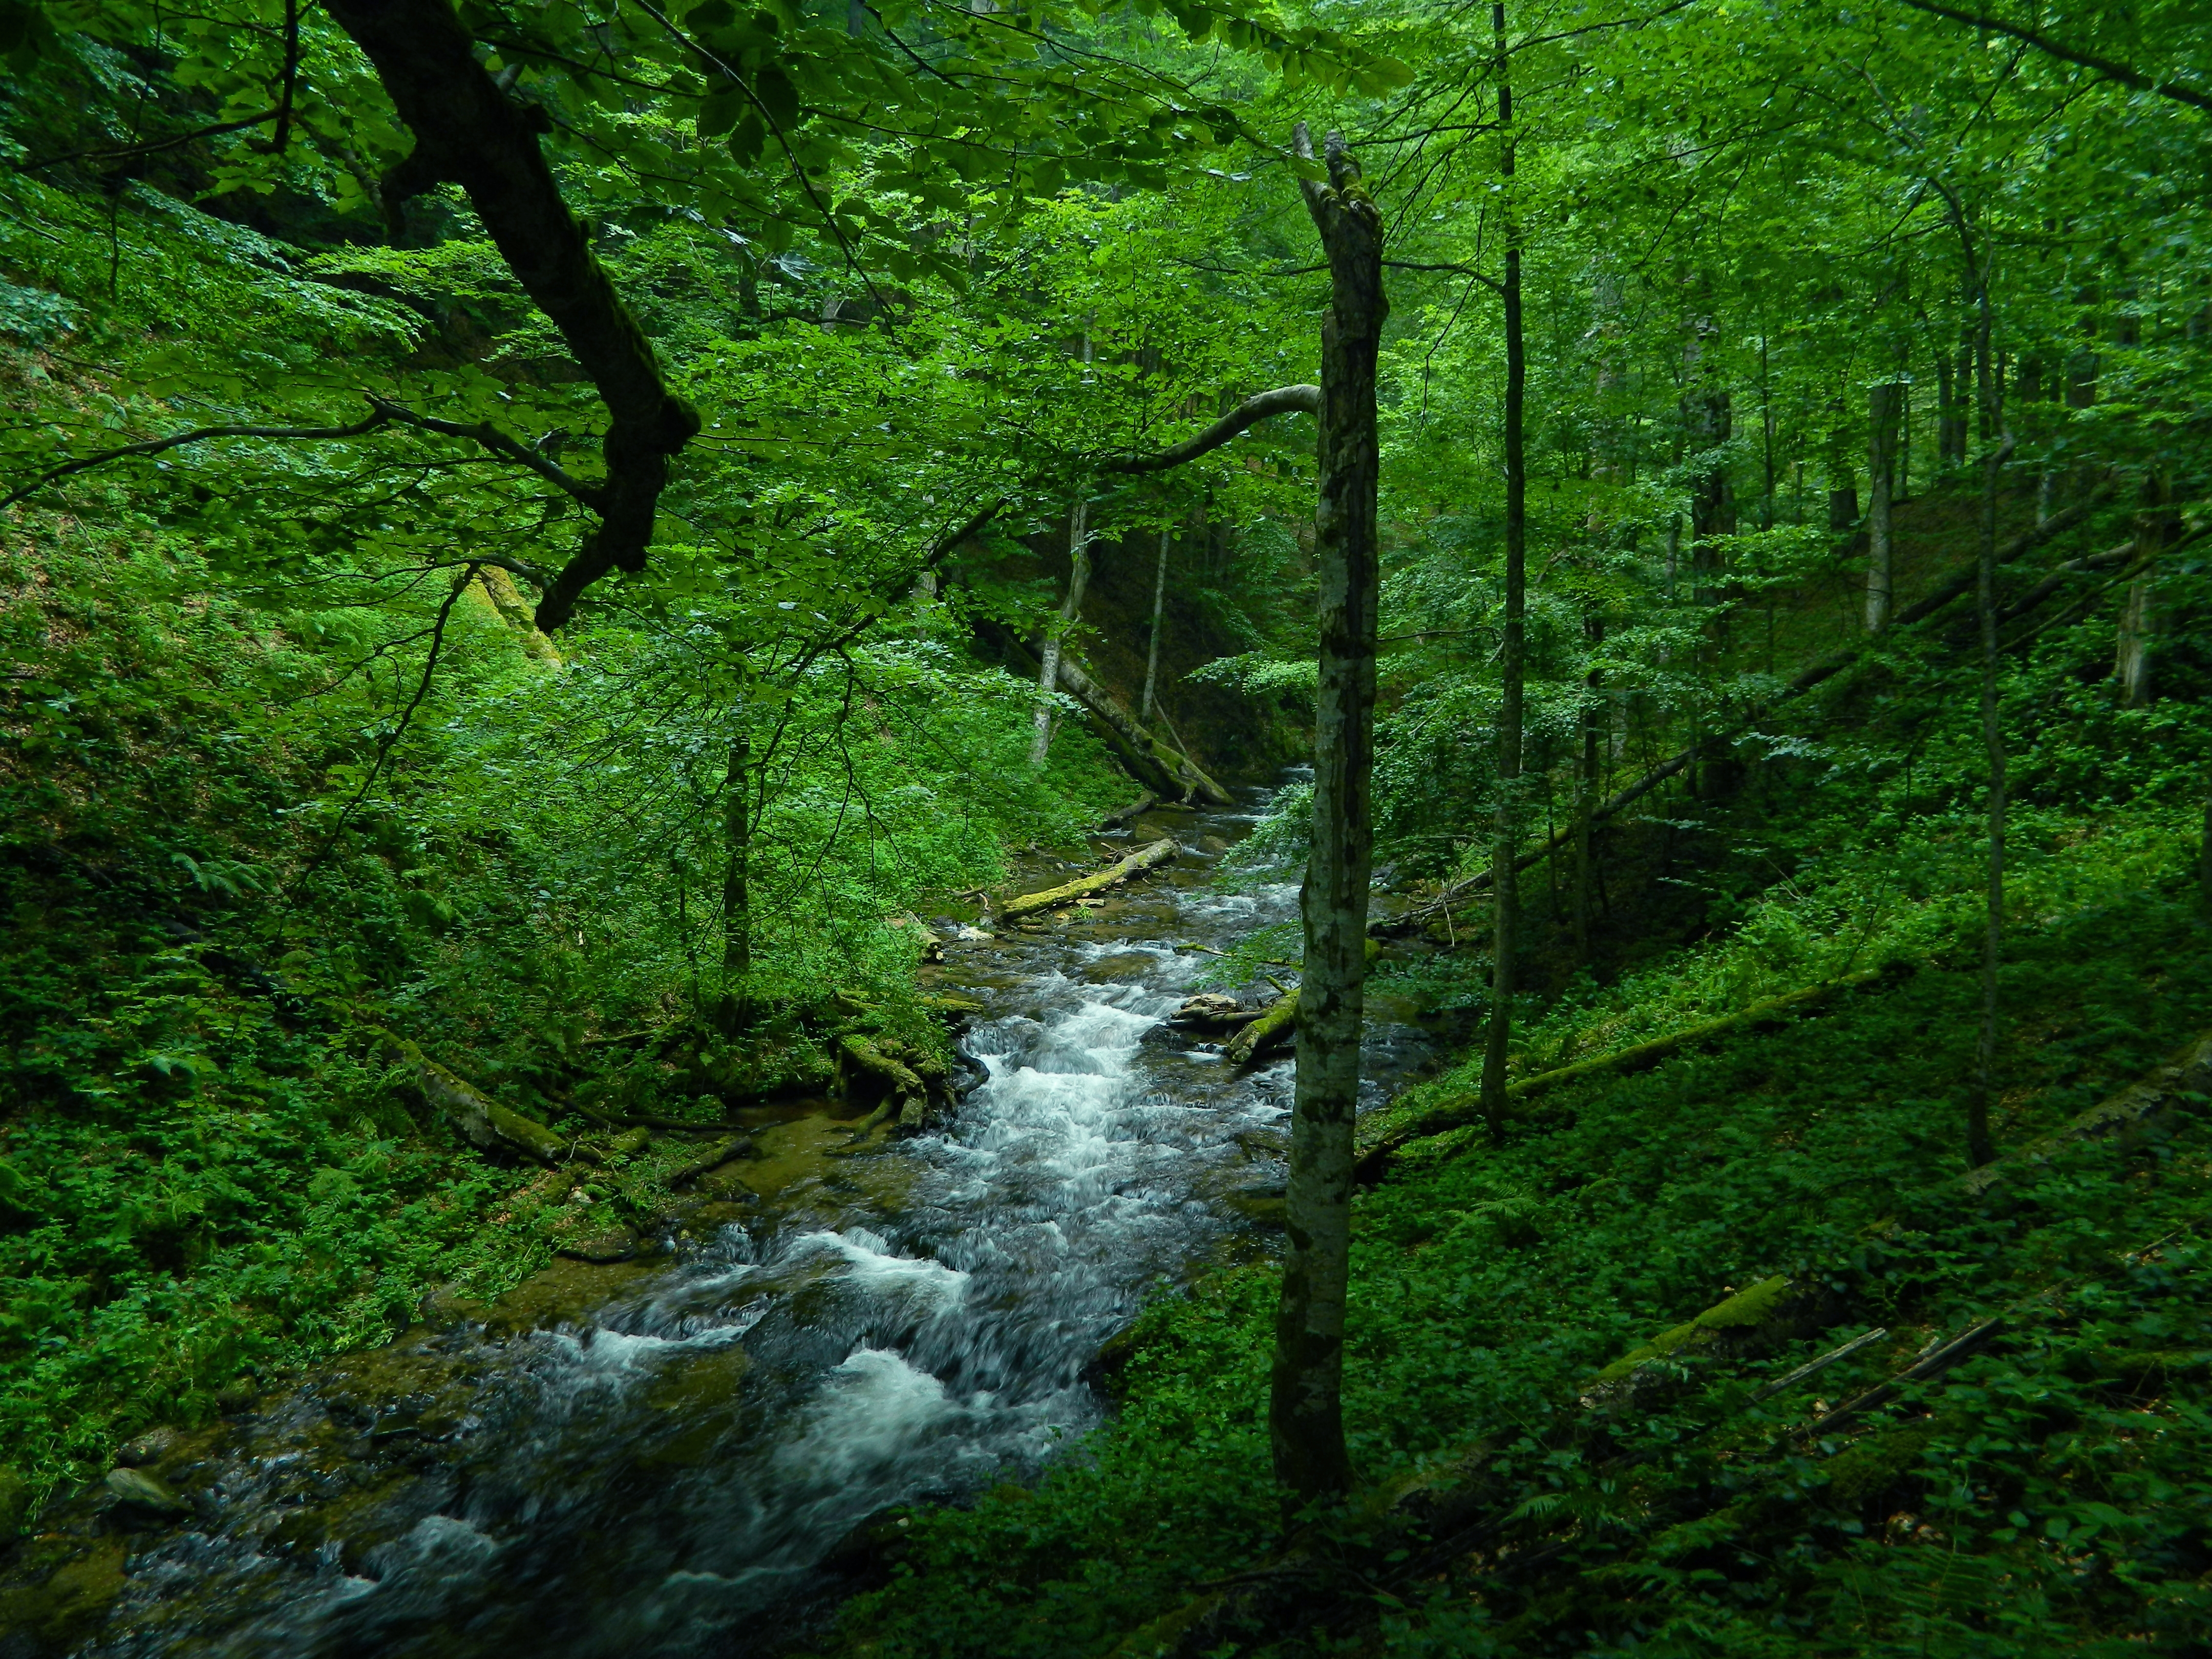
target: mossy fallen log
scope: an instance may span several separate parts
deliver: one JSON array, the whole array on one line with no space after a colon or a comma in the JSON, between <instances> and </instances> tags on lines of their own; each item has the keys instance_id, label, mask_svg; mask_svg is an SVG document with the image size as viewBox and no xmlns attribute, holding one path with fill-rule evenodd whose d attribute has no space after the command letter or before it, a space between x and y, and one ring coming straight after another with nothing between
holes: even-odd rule
<instances>
[{"instance_id":1,"label":"mossy fallen log","mask_svg":"<svg viewBox=\"0 0 2212 1659\"><path fill-rule=\"evenodd\" d=\"M2052 1155L2080 1141L2127 1131L2189 1095L2212 1096L2212 1031L2197 1037L2154 1072L2082 1113L2058 1129L1967 1174L1962 1183L1969 1193L1978 1194L2026 1166L2047 1162Z\"/></svg>"},{"instance_id":2,"label":"mossy fallen log","mask_svg":"<svg viewBox=\"0 0 2212 1659\"><path fill-rule=\"evenodd\" d=\"M1258 1018L1246 1024L1227 1047L1226 1056L1232 1067L1243 1070L1271 1049L1290 1041L1295 1032L1299 996L1295 988L1279 997Z\"/></svg>"},{"instance_id":3,"label":"mossy fallen log","mask_svg":"<svg viewBox=\"0 0 2212 1659\"><path fill-rule=\"evenodd\" d=\"M416 1087L432 1109L454 1124L471 1144L483 1150L502 1149L518 1152L550 1166L578 1159L598 1164L600 1155L583 1143L567 1139L546 1126L496 1103L457 1074L428 1057L414 1042L387 1031L379 1033L386 1052L410 1073Z\"/></svg>"},{"instance_id":4,"label":"mossy fallen log","mask_svg":"<svg viewBox=\"0 0 2212 1659\"><path fill-rule=\"evenodd\" d=\"M1163 838L1127 856L1104 870L1057 887L1008 900L1000 912L1001 919L1009 920L1060 905L1125 882L1132 877L1157 867L1176 857L1181 849L1172 838Z\"/></svg>"},{"instance_id":5,"label":"mossy fallen log","mask_svg":"<svg viewBox=\"0 0 2212 1659\"><path fill-rule=\"evenodd\" d=\"M1153 791L1147 790L1132 804L1109 814L1101 821L1101 829L1117 829L1128 823L1146 811L1159 805L1160 799Z\"/></svg>"},{"instance_id":6,"label":"mossy fallen log","mask_svg":"<svg viewBox=\"0 0 2212 1659\"><path fill-rule=\"evenodd\" d=\"M1896 967L1865 970L1759 1001L1738 1012L1618 1050L1510 1083L1505 1091L1510 1106L1518 1107L1545 1094L1601 1076L1631 1073L1648 1068L1689 1048L1738 1031L1781 1021L1815 1007L1847 991L1897 972ZM1382 1122L1362 1136L1355 1178L1369 1185L1380 1179L1392 1155L1411 1143L1478 1121L1482 1115L1479 1096L1470 1091L1438 1101L1409 1119Z\"/></svg>"},{"instance_id":7,"label":"mossy fallen log","mask_svg":"<svg viewBox=\"0 0 2212 1659\"><path fill-rule=\"evenodd\" d=\"M710 1172L734 1158L749 1154L751 1150L750 1138L742 1135L728 1135L713 1143L667 1176L667 1185L672 1188Z\"/></svg>"}]
</instances>

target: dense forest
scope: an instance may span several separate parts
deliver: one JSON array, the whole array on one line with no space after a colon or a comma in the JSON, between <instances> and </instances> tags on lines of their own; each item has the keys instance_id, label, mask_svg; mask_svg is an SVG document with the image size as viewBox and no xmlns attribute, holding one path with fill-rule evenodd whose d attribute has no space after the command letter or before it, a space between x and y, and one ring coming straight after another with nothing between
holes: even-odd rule
<instances>
[{"instance_id":1,"label":"dense forest","mask_svg":"<svg viewBox=\"0 0 2212 1659\"><path fill-rule=\"evenodd\" d=\"M0 1655L1018 1656L2212 1655L2212 11L2186 0L0 0Z\"/></svg>"}]
</instances>

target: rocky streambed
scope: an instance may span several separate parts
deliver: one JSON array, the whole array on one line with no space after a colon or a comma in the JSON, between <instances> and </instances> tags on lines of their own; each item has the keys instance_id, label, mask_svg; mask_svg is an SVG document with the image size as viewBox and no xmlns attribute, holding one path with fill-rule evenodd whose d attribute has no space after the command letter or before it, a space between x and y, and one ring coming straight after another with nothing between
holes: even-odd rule
<instances>
[{"instance_id":1,"label":"rocky streambed","mask_svg":"<svg viewBox=\"0 0 2212 1659\"><path fill-rule=\"evenodd\" d=\"M916 1136L813 1110L759 1127L750 1158L718 1169L643 1255L614 1263L563 1261L489 1306L434 1297L399 1341L337 1361L192 1433L148 1436L107 1483L52 1510L0 1579L0 1659L46 1656L702 1656L769 1653L788 1645L865 1576L896 1508L1030 1477L1105 1410L1085 1371L1143 1304L1226 1256L1267 1249L1279 1204L1291 1083L1288 1056L1239 1072L1218 1040L1169 1023L1214 957L1255 927L1295 916L1294 885L1216 881L1218 861L1266 804L1251 791L1237 811L1155 814L1121 830L1121 848L1173 834L1185 854L1134 882L1012 927L950 939L932 977L980 1006L962 1047L988 1075L950 1117ZM1368 1068L1376 1097L1426 1051L1409 1007L1372 1007Z\"/></svg>"}]
</instances>

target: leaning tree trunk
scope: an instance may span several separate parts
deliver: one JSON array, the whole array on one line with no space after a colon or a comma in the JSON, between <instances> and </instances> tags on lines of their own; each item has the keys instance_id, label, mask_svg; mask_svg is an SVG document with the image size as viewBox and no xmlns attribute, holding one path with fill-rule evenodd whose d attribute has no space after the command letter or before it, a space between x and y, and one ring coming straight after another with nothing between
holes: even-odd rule
<instances>
[{"instance_id":1,"label":"leaning tree trunk","mask_svg":"<svg viewBox=\"0 0 2212 1659\"><path fill-rule=\"evenodd\" d=\"M1276 1476L1298 1501L1344 1492L1351 1480L1341 1416L1342 1357L1372 842L1371 779L1379 575L1376 382L1381 330L1388 309L1382 283L1382 219L1360 183L1360 169L1337 133L1325 139L1328 183L1302 183L1331 270L1331 307L1322 329L1316 551L1318 581L1319 660L1312 842L1301 898L1304 944L1297 1023L1298 1053L1285 1212L1288 1242L1273 1369L1270 1427ZM1294 135L1299 155L1312 155L1303 123Z\"/></svg>"},{"instance_id":2,"label":"leaning tree trunk","mask_svg":"<svg viewBox=\"0 0 2212 1659\"><path fill-rule=\"evenodd\" d=\"M1052 697L1058 683L1063 640L1079 617L1090 574L1086 490L1079 489L1072 512L1070 538L1071 573L1066 595L1055 622L1048 627L1041 651L1040 693L1034 715L1034 731L1029 760L1033 767L1042 767L1048 757L1052 727Z\"/></svg>"},{"instance_id":3,"label":"leaning tree trunk","mask_svg":"<svg viewBox=\"0 0 2212 1659\"><path fill-rule=\"evenodd\" d=\"M1493 897L1492 1010L1480 1081L1484 1111L1493 1141L1503 1142L1506 1130L1505 1075L1510 1033L1518 912L1516 858L1524 689L1525 510L1526 475L1524 421L1526 370L1521 286L1521 252L1510 197L1516 163L1507 67L1504 7L1492 5L1501 130L1504 133L1500 167L1506 191L1503 297L1506 367L1504 443L1506 478L1504 526L1505 591L1501 661L1501 709L1498 731L1499 790L1492 860Z\"/></svg>"}]
</instances>

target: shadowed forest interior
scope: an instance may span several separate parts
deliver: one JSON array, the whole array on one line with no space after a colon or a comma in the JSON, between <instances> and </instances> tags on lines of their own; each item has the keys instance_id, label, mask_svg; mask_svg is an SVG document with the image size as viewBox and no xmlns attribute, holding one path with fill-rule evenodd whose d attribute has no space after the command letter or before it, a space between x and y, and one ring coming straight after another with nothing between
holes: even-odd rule
<instances>
[{"instance_id":1,"label":"shadowed forest interior","mask_svg":"<svg viewBox=\"0 0 2212 1659\"><path fill-rule=\"evenodd\" d=\"M2212 14L2186 0L0 0L0 1657L511 1654L964 1659L2212 1654Z\"/></svg>"}]
</instances>

